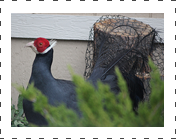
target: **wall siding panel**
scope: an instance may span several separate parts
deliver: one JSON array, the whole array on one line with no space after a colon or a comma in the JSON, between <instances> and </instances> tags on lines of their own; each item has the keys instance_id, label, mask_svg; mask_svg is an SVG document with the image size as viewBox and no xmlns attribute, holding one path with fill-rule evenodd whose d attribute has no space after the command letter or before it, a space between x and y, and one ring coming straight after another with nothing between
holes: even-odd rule
<instances>
[{"instance_id":1,"label":"wall siding panel","mask_svg":"<svg viewBox=\"0 0 176 139\"><path fill-rule=\"evenodd\" d=\"M89 38L89 33L90 29L95 22L101 17L99 16L88 16L68 15L59 15L53 14L55 15L47 14L12 14L11 21L12 22L11 27L11 37L18 38L31 38L44 37L48 39L72 40L88 40ZM161 38L164 38L164 19L162 18L134 18L136 19L150 25L157 30L161 32L159 32Z\"/></svg>"}]
</instances>

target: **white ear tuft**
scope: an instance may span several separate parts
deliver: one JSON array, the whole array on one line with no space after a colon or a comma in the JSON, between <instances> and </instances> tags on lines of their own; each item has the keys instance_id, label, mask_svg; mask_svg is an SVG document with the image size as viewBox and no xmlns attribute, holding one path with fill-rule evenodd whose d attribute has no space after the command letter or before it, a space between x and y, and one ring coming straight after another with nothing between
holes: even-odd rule
<instances>
[{"instance_id":1,"label":"white ear tuft","mask_svg":"<svg viewBox=\"0 0 176 139\"><path fill-rule=\"evenodd\" d=\"M50 46L44 51L41 53L39 54L44 54L48 52L48 51L56 45L57 41L53 40L48 41L50 42Z\"/></svg>"}]
</instances>

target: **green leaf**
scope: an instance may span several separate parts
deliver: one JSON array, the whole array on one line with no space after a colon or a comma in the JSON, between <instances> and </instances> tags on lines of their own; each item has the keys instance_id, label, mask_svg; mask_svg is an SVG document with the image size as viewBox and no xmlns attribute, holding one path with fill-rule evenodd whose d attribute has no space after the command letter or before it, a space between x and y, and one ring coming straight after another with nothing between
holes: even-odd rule
<instances>
[{"instance_id":1,"label":"green leaf","mask_svg":"<svg viewBox=\"0 0 176 139\"><path fill-rule=\"evenodd\" d=\"M16 119L14 122L14 126L17 127L18 123L18 121Z\"/></svg>"},{"instance_id":2,"label":"green leaf","mask_svg":"<svg viewBox=\"0 0 176 139\"><path fill-rule=\"evenodd\" d=\"M15 107L13 104L11 107L11 121L13 121L15 116L15 110L16 112Z\"/></svg>"},{"instance_id":3,"label":"green leaf","mask_svg":"<svg viewBox=\"0 0 176 139\"><path fill-rule=\"evenodd\" d=\"M23 96L20 94L18 98L18 102L17 106L19 111L19 116L22 116L23 114Z\"/></svg>"}]
</instances>

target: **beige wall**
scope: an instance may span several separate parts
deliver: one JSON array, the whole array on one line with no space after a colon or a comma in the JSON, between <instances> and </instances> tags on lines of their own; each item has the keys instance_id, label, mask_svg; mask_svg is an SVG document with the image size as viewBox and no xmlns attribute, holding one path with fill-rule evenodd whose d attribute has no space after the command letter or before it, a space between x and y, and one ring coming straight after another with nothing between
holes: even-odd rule
<instances>
[{"instance_id":1,"label":"beige wall","mask_svg":"<svg viewBox=\"0 0 176 139\"><path fill-rule=\"evenodd\" d=\"M85 41L71 41L67 40L67 41L62 40L58 40L57 44L54 48L54 55L52 69L53 76L56 78L70 80L71 78L67 68L68 63L69 64L73 67L74 71L78 74L83 75L85 67L85 53L87 46L87 42ZM11 67L11 82L13 83L17 83L18 85L22 85L26 87L28 83L30 77L33 60L34 60L35 56L34 52L29 48L24 48L25 44L34 39L28 39L12 38L11 41L11 62L12 60ZM122 15L130 17L135 17L154 18L164 18L164 14L160 14L146 13L140 14L136 13L134 14L120 14ZM12 104L17 104L18 93L12 86L11 98L12 96ZM100 16L105 14L103 14L98 13L98 14L93 13L85 14L78 14L74 13L76 14L69 14L72 15L79 15Z\"/></svg>"}]
</instances>

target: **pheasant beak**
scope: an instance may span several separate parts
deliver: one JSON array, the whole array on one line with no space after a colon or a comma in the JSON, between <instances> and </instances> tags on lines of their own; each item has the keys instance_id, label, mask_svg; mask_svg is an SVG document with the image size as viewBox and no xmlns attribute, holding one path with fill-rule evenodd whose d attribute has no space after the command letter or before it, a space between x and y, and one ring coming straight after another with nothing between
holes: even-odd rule
<instances>
[{"instance_id":1,"label":"pheasant beak","mask_svg":"<svg viewBox=\"0 0 176 139\"><path fill-rule=\"evenodd\" d=\"M27 47L34 47L34 41L28 43L24 46Z\"/></svg>"},{"instance_id":2,"label":"pheasant beak","mask_svg":"<svg viewBox=\"0 0 176 139\"><path fill-rule=\"evenodd\" d=\"M34 45L34 41L32 41L28 43L24 46L26 47L30 47L37 55L39 53Z\"/></svg>"}]
</instances>

